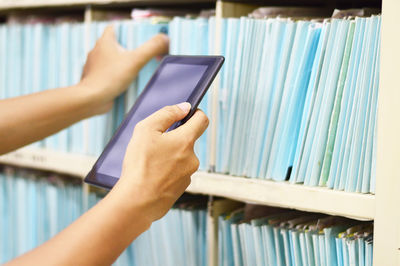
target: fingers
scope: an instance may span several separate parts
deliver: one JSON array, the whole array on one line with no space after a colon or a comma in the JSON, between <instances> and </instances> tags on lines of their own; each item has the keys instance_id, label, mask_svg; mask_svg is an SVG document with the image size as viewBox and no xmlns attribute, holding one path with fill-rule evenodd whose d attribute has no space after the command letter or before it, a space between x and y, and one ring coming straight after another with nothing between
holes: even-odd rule
<instances>
[{"instance_id":1,"label":"fingers","mask_svg":"<svg viewBox=\"0 0 400 266\"><path fill-rule=\"evenodd\" d=\"M182 103L175 105L171 106L167 106L157 111L142 121L141 120L141 124L152 129L157 131L163 133L176 122L181 120L189 113L191 106L189 103L185 102L186 103Z\"/></svg>"},{"instance_id":2,"label":"fingers","mask_svg":"<svg viewBox=\"0 0 400 266\"><path fill-rule=\"evenodd\" d=\"M209 123L209 121L206 115L201 110L197 110L194 114L187 122L176 129L168 133L172 135L175 134L180 135L185 138L187 138L193 141L193 142L199 138L204 132L207 128Z\"/></svg>"},{"instance_id":3,"label":"fingers","mask_svg":"<svg viewBox=\"0 0 400 266\"><path fill-rule=\"evenodd\" d=\"M162 55L168 53L169 43L168 37L164 34L157 34L149 40L131 52L131 56L133 57L132 61L135 62L136 66L138 69L142 68L145 64L153 58L158 55Z\"/></svg>"},{"instance_id":4,"label":"fingers","mask_svg":"<svg viewBox=\"0 0 400 266\"><path fill-rule=\"evenodd\" d=\"M111 39L116 40L115 29L114 31L114 27L111 23L111 25L108 25L105 29L101 37L101 39Z\"/></svg>"}]
</instances>

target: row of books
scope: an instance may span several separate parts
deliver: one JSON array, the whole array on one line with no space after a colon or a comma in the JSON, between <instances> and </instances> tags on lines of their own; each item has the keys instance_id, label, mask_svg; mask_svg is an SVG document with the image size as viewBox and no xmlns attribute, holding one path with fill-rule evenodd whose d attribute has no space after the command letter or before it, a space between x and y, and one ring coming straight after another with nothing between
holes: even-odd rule
<instances>
[{"instance_id":1,"label":"row of books","mask_svg":"<svg viewBox=\"0 0 400 266\"><path fill-rule=\"evenodd\" d=\"M85 199L82 188L81 181L52 174L6 167L0 168L0 265L30 250L46 241L73 222L86 210ZM115 263L115 265L172 265L192 265L205 266L207 262L206 234L207 230L206 215L207 197L198 197L185 194L163 218L153 223L150 229L138 237L124 252ZM91 192L88 196L88 206L92 207L104 197L104 193Z\"/></svg>"},{"instance_id":2,"label":"row of books","mask_svg":"<svg viewBox=\"0 0 400 266\"><path fill-rule=\"evenodd\" d=\"M72 178L64 179L48 173L33 172L26 170L20 170L12 168L7 168L0 166L0 264L28 251L41 244L53 236L80 216L84 210L81 180Z\"/></svg>"},{"instance_id":3,"label":"row of books","mask_svg":"<svg viewBox=\"0 0 400 266\"><path fill-rule=\"evenodd\" d=\"M248 205L224 214L219 217L219 265L224 266L255 265L259 266L266 265L289 266L293 265L301 266L326 265L324 266L372 265L373 253L373 222L360 222L339 217L323 215L269 207Z\"/></svg>"},{"instance_id":4,"label":"row of books","mask_svg":"<svg viewBox=\"0 0 400 266\"><path fill-rule=\"evenodd\" d=\"M37 92L48 89L72 85L78 83L88 50L93 48L96 41L110 22L92 22L89 28L79 22L43 23L24 24L14 23L0 25L0 95L0 99L8 98ZM31 146L67 152L94 155L99 155L110 138L154 72L159 63L157 60L152 60L141 70L138 76L126 92L115 100L113 110L106 114L97 116L78 123L44 140ZM156 34L161 32L168 33L168 25L165 20L141 19L113 23L120 44L128 49L133 49L142 44ZM203 46L203 37L208 41L208 20L203 18L194 23L199 36L195 43L188 43L178 42L171 38L171 49L180 54L208 54L208 46ZM196 150L200 158L202 169L206 169L208 137L206 133L196 144ZM208 108L207 96L200 106L206 113Z\"/></svg>"},{"instance_id":5,"label":"row of books","mask_svg":"<svg viewBox=\"0 0 400 266\"><path fill-rule=\"evenodd\" d=\"M360 222L344 218L248 204L220 216L218 220L219 241L218 246L220 265L372 265L373 229L371 222ZM0 174L0 261L1 264L41 244L63 229L80 216L85 210L81 180L62 177L52 174L6 167L2 167ZM153 223L150 229L135 240L116 261L114 265L207 265L207 243L206 239L207 229L207 198L185 194L163 218ZM87 206L92 207L103 198L104 194L90 192Z\"/></svg>"},{"instance_id":6,"label":"row of books","mask_svg":"<svg viewBox=\"0 0 400 266\"><path fill-rule=\"evenodd\" d=\"M184 194L177 202L171 210L161 219L153 223L150 229L139 236L121 255L114 264L116 266L139 266L143 265L162 266L191 265L196 266L207 266L207 243L206 239L207 231L207 197L203 196L196 196L188 194ZM94 193L89 194L89 206L92 206L102 199L103 195Z\"/></svg>"},{"instance_id":7,"label":"row of books","mask_svg":"<svg viewBox=\"0 0 400 266\"><path fill-rule=\"evenodd\" d=\"M0 25L0 95L1 99L38 92L43 90L77 84L79 81L88 50L94 47L95 42L101 35L108 22L93 23L89 28L79 22L43 23L38 22L25 24L12 23ZM123 119L126 109L132 105L137 95L144 86L156 67L158 63L154 60L147 65L140 73L125 95L118 98L114 108L110 113L102 115L83 121L44 140L34 144L34 146L74 153L84 153L92 155L99 155L115 129ZM125 24L116 24L116 32L119 38L119 42L131 49L135 48L163 29L163 24L154 24L149 21L139 22L129 21Z\"/></svg>"},{"instance_id":8,"label":"row of books","mask_svg":"<svg viewBox=\"0 0 400 266\"><path fill-rule=\"evenodd\" d=\"M217 120L211 122L217 124L216 171L227 174L281 181L285 180L312 186L326 186L330 188L352 192L375 193L376 116L379 80L379 64L380 16L337 19L313 20L282 18L254 19L249 17L222 19L220 32L221 46L216 48L216 18L188 18L176 17L167 23L154 23L154 19L125 20L115 23L120 43L131 50L158 32L168 32L171 40L170 54L207 55L219 50L226 58L219 80ZM78 81L85 56L85 44L91 48L108 22L93 22L87 29L83 23L39 24L6 24L0 26L0 74L2 82L0 89L1 98L11 97L44 89L74 84ZM98 155L152 74L158 63L154 59L141 72L126 94L119 97L110 113L83 121L35 145L57 150ZM196 144L196 151L199 157L201 171L213 168L209 161L211 139L207 131ZM211 96L208 92L200 107L206 114L211 115Z\"/></svg>"},{"instance_id":9,"label":"row of books","mask_svg":"<svg viewBox=\"0 0 400 266\"><path fill-rule=\"evenodd\" d=\"M226 62L222 78L218 124L217 171L234 175L271 179L280 181L284 180L314 186L327 186L334 189L366 193L375 191L375 140L377 103L379 80L379 60L380 16L372 16L367 18L343 19L331 19L320 22L302 20L296 21L281 18L261 20L246 18L224 20L223 29L222 53L226 56Z\"/></svg>"}]
</instances>

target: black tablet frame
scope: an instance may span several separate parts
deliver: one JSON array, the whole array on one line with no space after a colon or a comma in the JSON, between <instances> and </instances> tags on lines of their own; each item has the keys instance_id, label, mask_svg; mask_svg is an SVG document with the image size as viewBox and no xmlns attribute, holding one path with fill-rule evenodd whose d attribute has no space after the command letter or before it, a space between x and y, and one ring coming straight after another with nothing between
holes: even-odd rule
<instances>
[{"instance_id":1,"label":"black tablet frame","mask_svg":"<svg viewBox=\"0 0 400 266\"><path fill-rule=\"evenodd\" d=\"M113 146L119 136L127 126L130 119L144 98L148 90L150 90L153 84L164 66L169 63L195 65L207 65L207 69L203 75L187 101L187 102L191 103L191 109L188 115L182 120L174 124L170 129L171 130L183 124L193 115L205 94L212 83L215 77L222 66L224 60L224 56L166 56L162 61L131 109L127 114L119 127L105 148L84 180L84 182L106 189L111 189L117 182L119 178L112 176L98 173L97 170L99 165L103 162L112 146Z\"/></svg>"}]
</instances>

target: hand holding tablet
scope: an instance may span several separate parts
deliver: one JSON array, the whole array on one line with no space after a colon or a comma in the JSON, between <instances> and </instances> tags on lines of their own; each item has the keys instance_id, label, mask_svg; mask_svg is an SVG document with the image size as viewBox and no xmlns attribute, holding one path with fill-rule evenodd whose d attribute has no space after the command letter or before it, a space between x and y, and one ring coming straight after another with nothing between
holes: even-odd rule
<instances>
[{"instance_id":1,"label":"hand holding tablet","mask_svg":"<svg viewBox=\"0 0 400 266\"><path fill-rule=\"evenodd\" d=\"M140 96L103 152L84 181L110 190L120 178L122 171L122 166L127 146L137 123L165 106L186 102L191 103L191 108L188 114L175 122L170 126L168 130L174 129L187 121L195 112L200 102L223 63L223 57L217 56L168 56L163 60L141 95Z\"/></svg>"},{"instance_id":2,"label":"hand holding tablet","mask_svg":"<svg viewBox=\"0 0 400 266\"><path fill-rule=\"evenodd\" d=\"M128 206L145 205L146 207L141 209L141 215L145 217L152 222L162 217L182 194L190 183L190 177L199 168L199 161L194 152L194 143L208 127L208 118L201 110L197 110L193 116L183 125L174 130L165 132L172 124L182 119L189 113L190 107L189 103L175 105L164 107L138 123L126 151L121 177L111 192L121 198L124 205Z\"/></svg>"}]
</instances>

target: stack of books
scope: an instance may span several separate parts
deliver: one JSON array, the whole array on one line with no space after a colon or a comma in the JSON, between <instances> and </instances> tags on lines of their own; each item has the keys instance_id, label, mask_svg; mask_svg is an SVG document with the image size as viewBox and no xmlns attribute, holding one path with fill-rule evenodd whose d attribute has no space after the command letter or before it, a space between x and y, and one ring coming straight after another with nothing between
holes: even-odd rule
<instances>
[{"instance_id":1,"label":"stack of books","mask_svg":"<svg viewBox=\"0 0 400 266\"><path fill-rule=\"evenodd\" d=\"M263 206L247 206L219 216L219 265L223 266L236 265L277 265L281 266L296 265L312 266L325 265L329 266L338 265L372 265L373 247L373 223L356 221L344 218Z\"/></svg>"}]
</instances>

